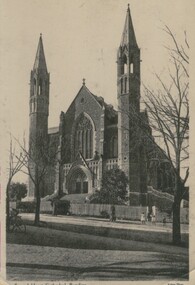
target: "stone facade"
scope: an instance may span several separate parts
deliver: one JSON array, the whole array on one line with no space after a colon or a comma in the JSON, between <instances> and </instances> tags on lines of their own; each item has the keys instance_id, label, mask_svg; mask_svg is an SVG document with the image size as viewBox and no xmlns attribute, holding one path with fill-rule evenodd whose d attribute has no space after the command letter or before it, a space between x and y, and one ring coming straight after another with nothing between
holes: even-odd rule
<instances>
[{"instance_id":1,"label":"stone facade","mask_svg":"<svg viewBox=\"0 0 195 285\"><path fill-rule=\"evenodd\" d=\"M43 197L54 193L79 194L91 194L100 189L103 172L107 169L111 169L117 167L121 168L127 175L129 182L128 188L130 205L147 205L146 197L148 184L156 188L163 190L167 187L171 187L172 181L169 180L167 185L160 188L159 180L165 181L166 172L160 168L167 163L162 151L158 152L154 151L156 145L153 138L146 111L140 112L140 50L137 44L129 8L128 7L122 39L117 54L117 85L118 111L114 110L113 106L105 103L103 98L95 95L87 88L84 82L75 98L66 112L61 112L59 126L55 128L48 129L49 85L49 74L47 70L41 35L39 42L35 63L31 75L30 104L30 150L32 151L33 147L37 150L29 163L33 170L33 176L36 180L36 157L40 150L40 135L44 140L45 144L44 151L51 157L55 156L55 159L51 158L47 165L46 173L41 184L41 192ZM36 195L32 181L30 181L29 188L29 196L33 197ZM42 159L41 166L46 162ZM160 174L165 176L160 178Z\"/></svg>"}]
</instances>

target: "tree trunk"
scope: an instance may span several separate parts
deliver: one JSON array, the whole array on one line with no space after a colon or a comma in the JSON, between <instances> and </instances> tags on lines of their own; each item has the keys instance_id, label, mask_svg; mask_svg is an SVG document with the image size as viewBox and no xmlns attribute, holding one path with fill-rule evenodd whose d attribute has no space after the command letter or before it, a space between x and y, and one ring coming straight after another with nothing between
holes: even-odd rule
<instances>
[{"instance_id":1,"label":"tree trunk","mask_svg":"<svg viewBox=\"0 0 195 285\"><path fill-rule=\"evenodd\" d=\"M58 194L60 197L62 193L61 184L61 164L59 161L59 184L58 188L59 186L58 190Z\"/></svg>"},{"instance_id":2,"label":"tree trunk","mask_svg":"<svg viewBox=\"0 0 195 285\"><path fill-rule=\"evenodd\" d=\"M10 182L9 180L6 188L6 228L8 232L9 230L9 225L10 227L9 223L10 219L9 218L10 213L9 208L9 192L11 180Z\"/></svg>"},{"instance_id":3,"label":"tree trunk","mask_svg":"<svg viewBox=\"0 0 195 285\"><path fill-rule=\"evenodd\" d=\"M173 244L178 245L181 243L181 237L180 220L180 202L182 202L176 199L174 199L173 208L173 225L172 238Z\"/></svg>"},{"instance_id":4,"label":"tree trunk","mask_svg":"<svg viewBox=\"0 0 195 285\"><path fill-rule=\"evenodd\" d=\"M181 235L180 218L180 210L181 198L182 186L180 181L180 177L179 174L176 178L176 187L174 196L173 211L173 223L172 234L172 238L173 244L178 245L181 243Z\"/></svg>"},{"instance_id":5,"label":"tree trunk","mask_svg":"<svg viewBox=\"0 0 195 285\"><path fill-rule=\"evenodd\" d=\"M39 225L40 219L40 205L41 201L40 196L39 186L36 186L36 202L35 217L34 224L37 225Z\"/></svg>"}]
</instances>

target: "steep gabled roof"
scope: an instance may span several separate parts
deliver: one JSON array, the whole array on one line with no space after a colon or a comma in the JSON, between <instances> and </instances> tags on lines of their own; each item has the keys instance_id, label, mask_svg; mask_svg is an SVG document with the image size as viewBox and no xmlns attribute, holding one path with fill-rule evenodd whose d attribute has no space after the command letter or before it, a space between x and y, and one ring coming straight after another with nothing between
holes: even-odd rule
<instances>
[{"instance_id":1,"label":"steep gabled roof","mask_svg":"<svg viewBox=\"0 0 195 285\"><path fill-rule=\"evenodd\" d=\"M40 34L40 35L37 51L34 64L33 69L34 70L43 70L47 71L47 67L46 62L44 51L42 38L42 34Z\"/></svg>"},{"instance_id":2,"label":"steep gabled roof","mask_svg":"<svg viewBox=\"0 0 195 285\"><path fill-rule=\"evenodd\" d=\"M121 40L121 46L132 47L137 47L137 44L134 29L130 12L129 3L128 6L126 18L123 32Z\"/></svg>"},{"instance_id":3,"label":"steep gabled roof","mask_svg":"<svg viewBox=\"0 0 195 285\"><path fill-rule=\"evenodd\" d=\"M79 95L80 94L82 90L84 90L97 102L100 107L105 109L114 115L117 115L117 111L115 110L114 109L112 105L110 104L105 103L104 98L100 96L95 95L87 88L85 84L83 84L81 88L79 90L77 94L66 112L67 112L73 103Z\"/></svg>"}]
</instances>

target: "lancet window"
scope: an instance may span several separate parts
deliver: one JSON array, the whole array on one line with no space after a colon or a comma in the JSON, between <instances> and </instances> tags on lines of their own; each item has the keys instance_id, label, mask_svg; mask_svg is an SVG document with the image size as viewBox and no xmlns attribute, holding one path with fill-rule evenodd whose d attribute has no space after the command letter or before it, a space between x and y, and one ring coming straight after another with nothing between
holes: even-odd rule
<instances>
[{"instance_id":1,"label":"lancet window","mask_svg":"<svg viewBox=\"0 0 195 285\"><path fill-rule=\"evenodd\" d=\"M93 157L93 138L94 134L93 126L89 118L87 118L84 114L80 116L76 125L76 128L74 136L74 149L75 157L79 151L81 152L84 158L89 159Z\"/></svg>"},{"instance_id":2,"label":"lancet window","mask_svg":"<svg viewBox=\"0 0 195 285\"><path fill-rule=\"evenodd\" d=\"M117 137L115 136L113 136L110 141L110 145L109 150L110 150L109 157L112 158L116 158L118 155L118 144Z\"/></svg>"}]
</instances>

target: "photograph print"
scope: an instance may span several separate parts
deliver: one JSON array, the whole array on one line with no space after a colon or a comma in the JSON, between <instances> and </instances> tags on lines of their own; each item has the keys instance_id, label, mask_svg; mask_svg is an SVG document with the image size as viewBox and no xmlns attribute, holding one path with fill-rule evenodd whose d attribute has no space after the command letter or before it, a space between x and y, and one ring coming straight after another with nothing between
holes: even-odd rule
<instances>
[{"instance_id":1,"label":"photograph print","mask_svg":"<svg viewBox=\"0 0 195 285\"><path fill-rule=\"evenodd\" d=\"M99 0L11 1L2 1L2 9L0 18L2 29L0 30L2 63L1 108L1 140L3 152L1 161L1 277L3 284L90 284L95 281L99 284L115 281L120 284L126 281L139 283L155 281L155 284L193 284L192 275L193 261L189 264L189 238L190 206L189 137L189 86L190 22L194 5L192 1L176 0L105 1Z\"/></svg>"}]
</instances>

